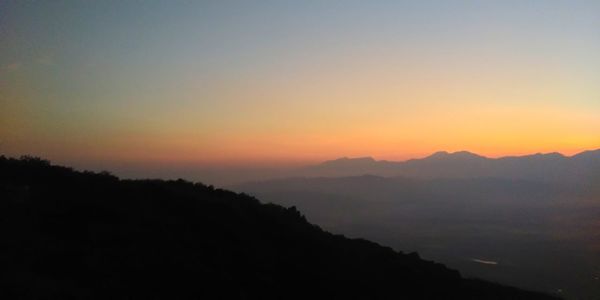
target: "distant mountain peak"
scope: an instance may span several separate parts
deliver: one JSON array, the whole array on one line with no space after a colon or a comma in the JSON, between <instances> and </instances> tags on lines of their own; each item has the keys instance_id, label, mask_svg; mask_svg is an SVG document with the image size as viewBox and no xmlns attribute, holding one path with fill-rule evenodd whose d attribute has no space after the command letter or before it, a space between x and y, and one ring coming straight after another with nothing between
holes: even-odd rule
<instances>
[{"instance_id":1,"label":"distant mountain peak","mask_svg":"<svg viewBox=\"0 0 600 300\"><path fill-rule=\"evenodd\" d=\"M558 152L552 152L544 154L545 156L552 157L558 157L562 158L566 157L562 154Z\"/></svg>"},{"instance_id":2,"label":"distant mountain peak","mask_svg":"<svg viewBox=\"0 0 600 300\"><path fill-rule=\"evenodd\" d=\"M600 147L599 149L591 150L584 151L577 154L572 157L590 157L595 156L600 157Z\"/></svg>"},{"instance_id":3,"label":"distant mountain peak","mask_svg":"<svg viewBox=\"0 0 600 300\"><path fill-rule=\"evenodd\" d=\"M595 149L597 150L592 150L584 151L573 156L571 158L579 164L581 169L582 168L592 166L600 164L600 149ZM600 178L600 170L599 172L597 167L594 172L596 174L597 178Z\"/></svg>"},{"instance_id":4,"label":"distant mountain peak","mask_svg":"<svg viewBox=\"0 0 600 300\"><path fill-rule=\"evenodd\" d=\"M444 157L450 155L450 153L446 151L438 151L434 153L427 157Z\"/></svg>"},{"instance_id":5,"label":"distant mountain peak","mask_svg":"<svg viewBox=\"0 0 600 300\"><path fill-rule=\"evenodd\" d=\"M525 158L530 157L528 158L545 159L560 159L567 158L567 157L560 153L556 152L544 153L539 152L534 154L526 156L522 156L519 158Z\"/></svg>"},{"instance_id":6,"label":"distant mountain peak","mask_svg":"<svg viewBox=\"0 0 600 300\"><path fill-rule=\"evenodd\" d=\"M484 158L484 157L474 153L467 151L462 150L464 151L450 152L444 151L440 151L436 152L425 158L425 159L429 159L433 158L435 159L450 158L454 157L455 158Z\"/></svg>"}]
</instances>

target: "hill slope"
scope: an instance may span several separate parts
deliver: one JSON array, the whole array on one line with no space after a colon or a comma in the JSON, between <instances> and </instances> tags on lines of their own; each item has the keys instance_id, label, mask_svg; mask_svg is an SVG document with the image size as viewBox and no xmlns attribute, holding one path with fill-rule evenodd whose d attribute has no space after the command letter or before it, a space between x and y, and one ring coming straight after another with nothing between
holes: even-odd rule
<instances>
[{"instance_id":1,"label":"hill slope","mask_svg":"<svg viewBox=\"0 0 600 300\"><path fill-rule=\"evenodd\" d=\"M76 172L70 169L51 165L45 161L29 158L18 160L0 157L0 231L1 297L7 299L70 299L74 298L149 299L311 299L315 298L372 299L404 298L417 299L547 299L551 297L483 282L462 279L458 273L439 264L422 260L415 254L403 254L364 240L351 239L328 233L309 223L296 209L262 204L252 197L184 181L122 180L105 173Z\"/></svg>"},{"instance_id":2,"label":"hill slope","mask_svg":"<svg viewBox=\"0 0 600 300\"><path fill-rule=\"evenodd\" d=\"M527 289L557 293L568 299L599 299L600 287L598 279L600 267L600 181L586 186L579 184L562 184L498 178L438 179L421 179L365 175L349 177L292 178L261 181L232 186L232 190L250 194L264 202L297 207L311 221L326 230L354 237L362 237L401 250L416 251L422 256L458 269L463 275L481 278ZM497 265L481 265L476 258L498 262Z\"/></svg>"}]
</instances>

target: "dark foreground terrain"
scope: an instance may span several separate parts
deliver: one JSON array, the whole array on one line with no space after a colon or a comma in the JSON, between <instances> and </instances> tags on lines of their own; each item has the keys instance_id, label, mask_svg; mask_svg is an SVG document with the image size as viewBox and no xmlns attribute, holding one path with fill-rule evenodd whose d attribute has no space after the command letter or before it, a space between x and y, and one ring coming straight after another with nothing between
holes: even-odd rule
<instances>
[{"instance_id":1,"label":"dark foreground terrain","mask_svg":"<svg viewBox=\"0 0 600 300\"><path fill-rule=\"evenodd\" d=\"M422 260L415 254L404 254L365 240L347 238L326 232L308 222L296 209L261 203L252 197L185 181L121 180L107 173L78 172L34 158L12 159L0 157L0 298L5 299L255 299L484 299L553 299L548 296L475 280L462 279L458 272L439 264Z\"/></svg>"},{"instance_id":2,"label":"dark foreground terrain","mask_svg":"<svg viewBox=\"0 0 600 300\"><path fill-rule=\"evenodd\" d=\"M398 177L365 176L330 178L290 178L250 183L230 187L235 191L247 193L266 203L272 202L286 207L295 206L312 222L331 232L343 234L349 237L361 237L400 250L419 253L423 258L440 262L451 268L459 270L465 277L474 277L531 290L542 291L575 300L600 300L600 200L599 181L589 180L589 184L562 184L503 178L437 179L421 179Z\"/></svg>"}]
</instances>

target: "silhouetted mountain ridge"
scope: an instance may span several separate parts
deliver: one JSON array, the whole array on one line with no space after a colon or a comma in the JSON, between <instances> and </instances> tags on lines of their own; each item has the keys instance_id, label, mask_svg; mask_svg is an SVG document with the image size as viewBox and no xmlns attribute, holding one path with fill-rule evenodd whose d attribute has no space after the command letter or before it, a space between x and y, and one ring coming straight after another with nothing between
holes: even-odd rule
<instances>
[{"instance_id":1,"label":"silhouetted mountain ridge","mask_svg":"<svg viewBox=\"0 0 600 300\"><path fill-rule=\"evenodd\" d=\"M600 175L600 149L597 150L587 151L568 157L556 152L548 153L540 153L522 156L509 156L497 158L489 158L466 151L452 152L440 151L424 158L397 162L391 161L379 161L372 158L367 159L363 158L346 158L339 160L327 161L323 163L305 168L297 175L310 177L319 176L352 176L368 174L390 177L391 176L400 176L420 178L474 178L487 177L519 179L548 182L576 182Z\"/></svg>"},{"instance_id":2,"label":"silhouetted mountain ridge","mask_svg":"<svg viewBox=\"0 0 600 300\"><path fill-rule=\"evenodd\" d=\"M467 159L486 158L484 157L468 151L464 151L452 152L452 153L445 151L438 151L427 157L424 159ZM417 159L412 159L415 160L419 160Z\"/></svg>"},{"instance_id":3,"label":"silhouetted mountain ridge","mask_svg":"<svg viewBox=\"0 0 600 300\"><path fill-rule=\"evenodd\" d=\"M458 272L439 264L422 260L415 254L404 254L368 241L330 234L309 223L296 209L261 203L252 197L181 180L172 181L152 180L121 180L107 173L77 172L65 167L52 166L46 161L28 157L19 160L0 157L0 217L2 221L0 246L1 282L0 295L7 299L249 299L495 299L552 299L548 296L475 280L462 279Z\"/></svg>"}]
</instances>

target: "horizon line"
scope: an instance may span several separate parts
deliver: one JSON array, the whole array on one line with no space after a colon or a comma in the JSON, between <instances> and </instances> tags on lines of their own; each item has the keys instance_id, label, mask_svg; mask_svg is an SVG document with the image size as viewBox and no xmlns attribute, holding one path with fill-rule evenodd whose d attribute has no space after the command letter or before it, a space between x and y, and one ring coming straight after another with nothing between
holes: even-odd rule
<instances>
[{"instance_id":1,"label":"horizon line","mask_svg":"<svg viewBox=\"0 0 600 300\"><path fill-rule=\"evenodd\" d=\"M467 150L461 150L452 152L444 150L436 151L428 155L424 156L411 158L403 160L399 160L377 159L372 156L358 156L354 157L348 156L344 156L328 160L322 161L318 164L343 160L371 160L375 162L385 162L400 163L409 161L426 159L432 157L436 155L449 155L464 154L476 156L481 158L494 160L510 158L517 158L541 155L557 155L564 158L572 158L585 153L591 152L600 151L600 148L594 148L596 149L584 150L571 155L566 155L562 153L557 151L547 152L537 152L528 154L518 155L505 155L496 157L492 157L483 155Z\"/></svg>"}]
</instances>

